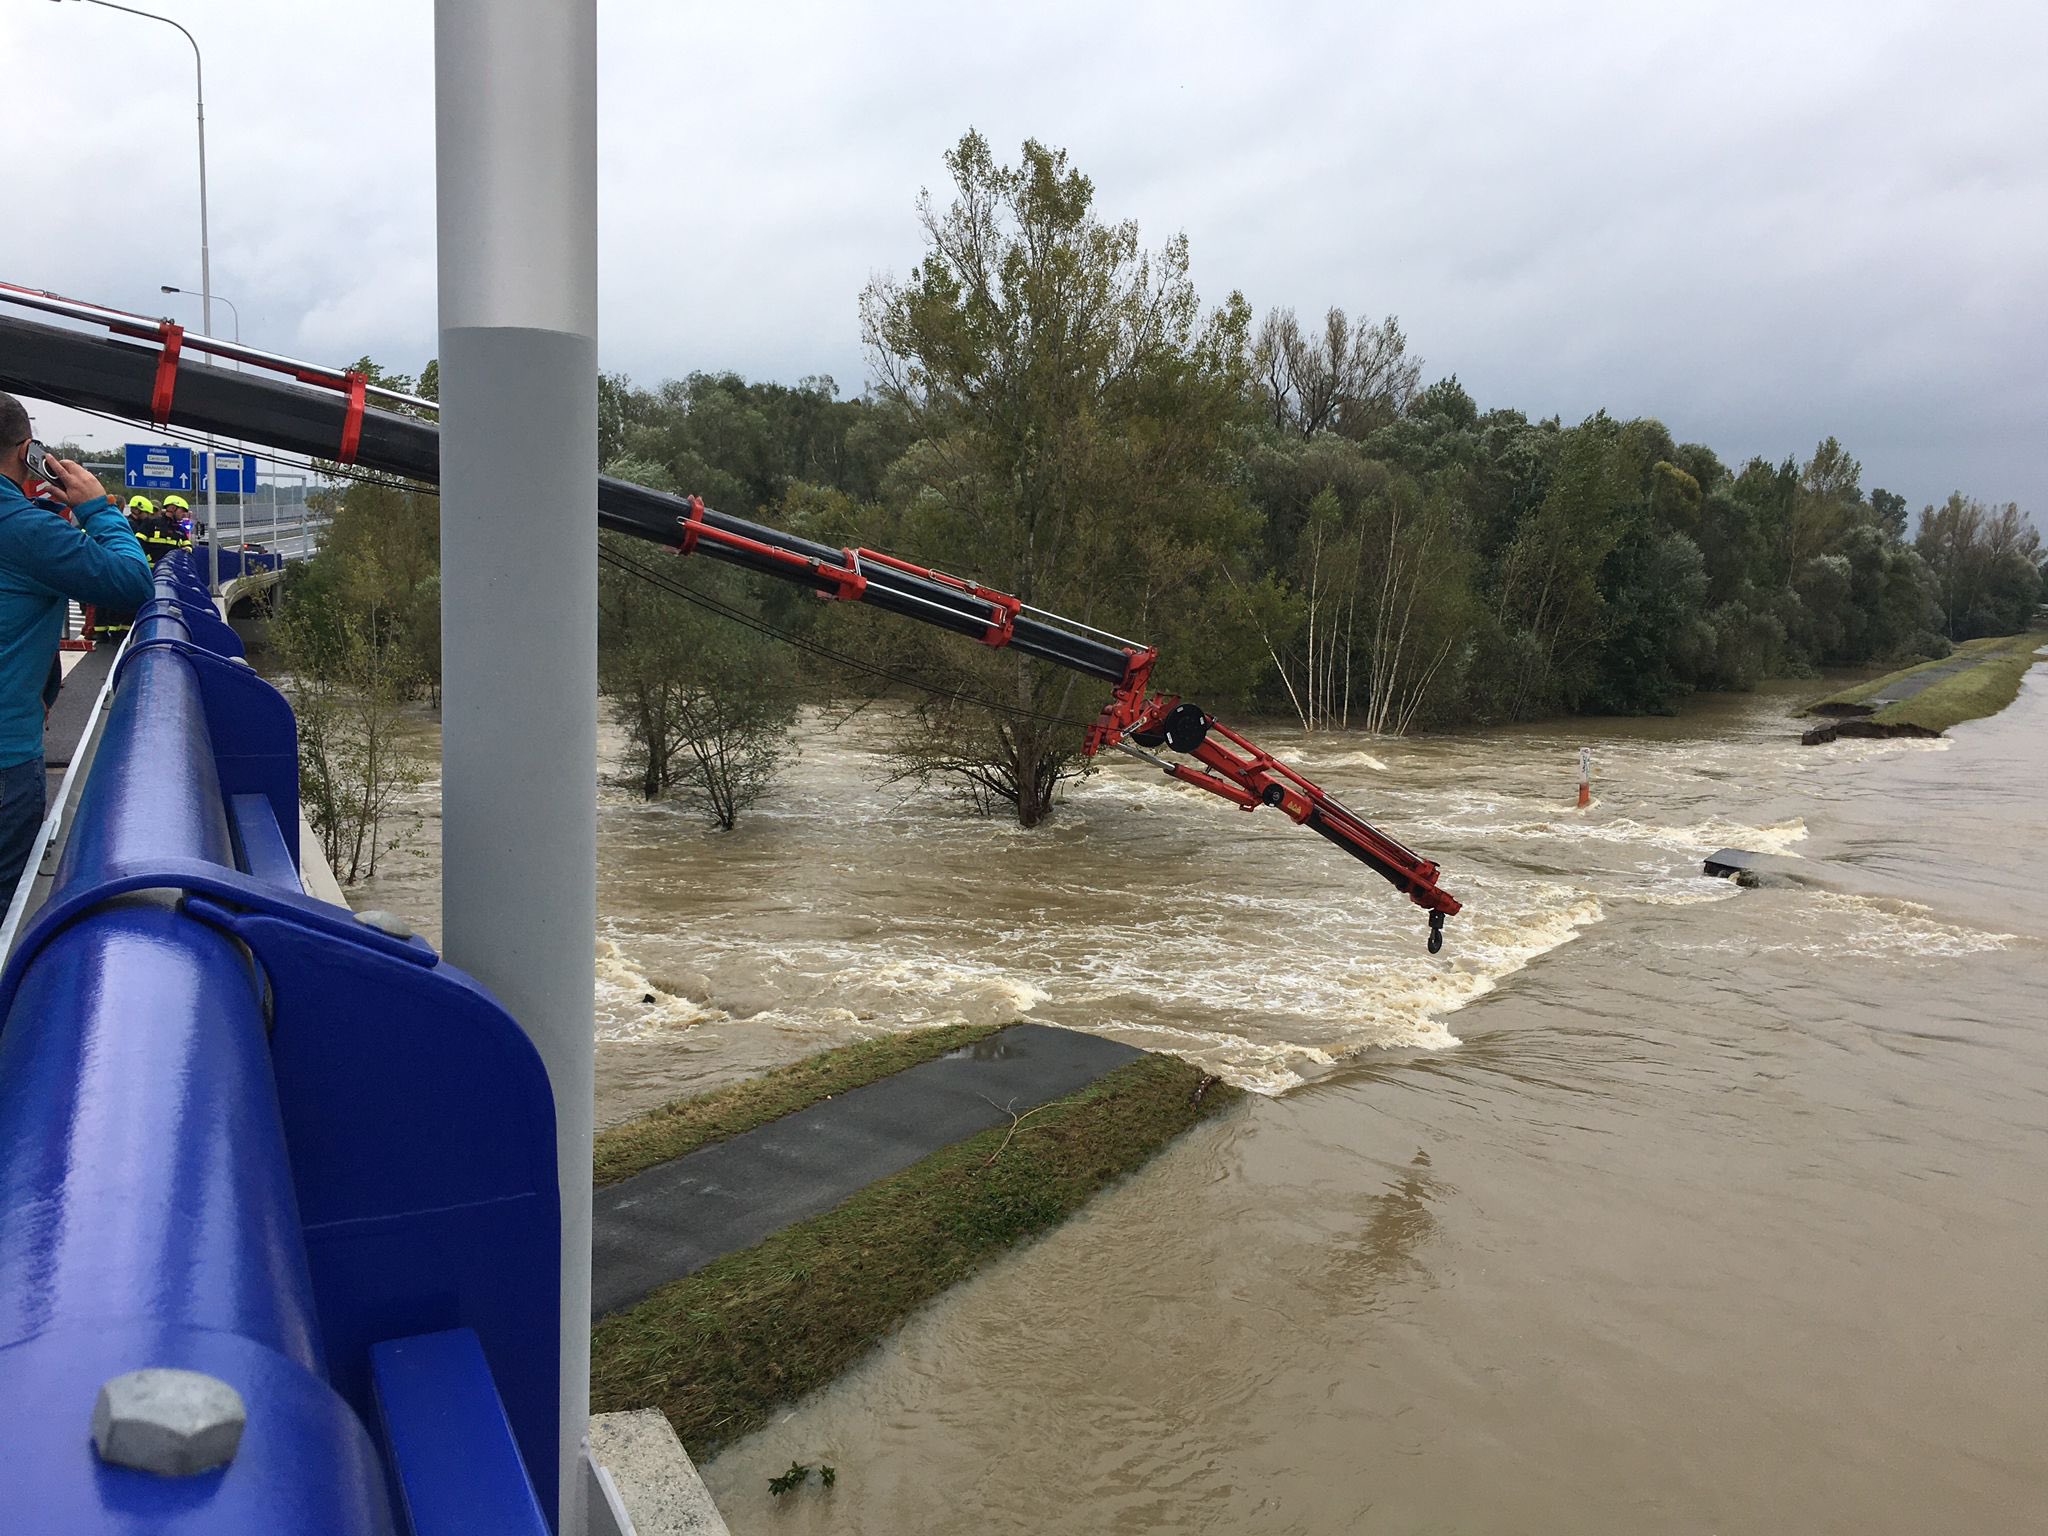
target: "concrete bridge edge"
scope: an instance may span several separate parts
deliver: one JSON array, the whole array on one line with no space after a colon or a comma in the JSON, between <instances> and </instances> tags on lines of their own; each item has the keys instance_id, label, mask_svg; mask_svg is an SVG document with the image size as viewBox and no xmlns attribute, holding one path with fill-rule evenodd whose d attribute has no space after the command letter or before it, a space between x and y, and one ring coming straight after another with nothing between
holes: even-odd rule
<instances>
[{"instance_id":1,"label":"concrete bridge edge","mask_svg":"<svg viewBox=\"0 0 2048 1536\"><path fill-rule=\"evenodd\" d=\"M589 1536L729 1536L729 1531L691 1459L663 1413L652 1408L594 1415L590 1420L589 1455L587 1462Z\"/></svg>"}]
</instances>

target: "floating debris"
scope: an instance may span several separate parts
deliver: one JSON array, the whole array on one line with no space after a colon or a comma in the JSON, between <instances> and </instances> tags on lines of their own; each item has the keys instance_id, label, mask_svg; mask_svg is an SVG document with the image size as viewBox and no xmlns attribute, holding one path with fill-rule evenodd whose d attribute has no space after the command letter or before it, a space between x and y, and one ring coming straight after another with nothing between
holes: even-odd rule
<instances>
[{"instance_id":1,"label":"floating debris","mask_svg":"<svg viewBox=\"0 0 2048 1536\"><path fill-rule=\"evenodd\" d=\"M1750 851L1730 848L1723 848L1707 856L1703 862L1703 872L1708 876L1735 879L1739 885L1753 886L1759 882L1758 867L1760 856Z\"/></svg>"}]
</instances>

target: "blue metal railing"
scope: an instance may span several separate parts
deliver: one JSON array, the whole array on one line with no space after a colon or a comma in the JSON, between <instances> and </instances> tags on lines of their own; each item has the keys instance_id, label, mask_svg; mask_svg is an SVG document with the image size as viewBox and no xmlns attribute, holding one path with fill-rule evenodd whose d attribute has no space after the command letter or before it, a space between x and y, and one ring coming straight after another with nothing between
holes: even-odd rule
<instances>
[{"instance_id":1,"label":"blue metal railing","mask_svg":"<svg viewBox=\"0 0 2048 1536\"><path fill-rule=\"evenodd\" d=\"M223 584L247 575L275 571L288 562L286 557L274 551L244 550L236 546L224 544L219 552L219 579ZM202 542L194 545L193 560L195 570L205 571L208 557L207 545Z\"/></svg>"},{"instance_id":2,"label":"blue metal railing","mask_svg":"<svg viewBox=\"0 0 2048 1536\"><path fill-rule=\"evenodd\" d=\"M514 1020L423 942L378 932L299 885L295 722L283 698L242 662L239 643L206 599L190 555L168 557L116 668L107 718L51 892L0 974L0 1484L7 1531L386 1532L541 1531L556 1502L559 1230L552 1101L542 1063ZM227 1464L187 1476L138 1469L96 1442L95 1407L104 1383L151 1366L200 1372L236 1389L247 1423Z\"/></svg>"}]
</instances>

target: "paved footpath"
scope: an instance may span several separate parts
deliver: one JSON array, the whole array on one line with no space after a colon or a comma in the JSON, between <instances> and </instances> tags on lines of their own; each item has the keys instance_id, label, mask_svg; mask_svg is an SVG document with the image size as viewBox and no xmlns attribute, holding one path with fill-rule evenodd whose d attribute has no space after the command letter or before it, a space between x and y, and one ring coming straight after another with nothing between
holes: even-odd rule
<instances>
[{"instance_id":1,"label":"paved footpath","mask_svg":"<svg viewBox=\"0 0 2048 1536\"><path fill-rule=\"evenodd\" d=\"M1011 1117L1076 1091L1144 1054L1132 1047L1083 1033L1037 1024L1018 1024L965 1048L806 1108L724 1142L716 1143L595 1192L592 1303L594 1317L632 1305L662 1285L754 1245L786 1227L829 1210L851 1195L954 1143L1011 1121Z\"/></svg>"},{"instance_id":2,"label":"paved footpath","mask_svg":"<svg viewBox=\"0 0 2048 1536\"><path fill-rule=\"evenodd\" d=\"M61 692L46 721L45 742L45 761L47 777L47 803L54 808L61 780L85 734L93 707L112 667L117 646L107 642L89 653L63 653L73 663L65 670Z\"/></svg>"},{"instance_id":3,"label":"paved footpath","mask_svg":"<svg viewBox=\"0 0 2048 1536\"><path fill-rule=\"evenodd\" d=\"M1895 680L1862 702L1873 713L1917 695L1935 684L1964 671L1970 670L1992 658L1980 655L1967 655L1952 658L1925 670Z\"/></svg>"}]
</instances>

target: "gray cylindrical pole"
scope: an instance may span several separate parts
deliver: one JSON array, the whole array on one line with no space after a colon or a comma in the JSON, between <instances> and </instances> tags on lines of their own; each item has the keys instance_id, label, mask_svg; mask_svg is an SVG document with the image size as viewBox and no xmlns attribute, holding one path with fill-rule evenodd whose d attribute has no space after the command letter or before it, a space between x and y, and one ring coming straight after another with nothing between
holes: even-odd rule
<instances>
[{"instance_id":1,"label":"gray cylindrical pole","mask_svg":"<svg viewBox=\"0 0 2048 1536\"><path fill-rule=\"evenodd\" d=\"M211 433L205 437L204 461L206 466L204 504L206 511L205 519L208 554L208 590L217 597L221 589L219 561L220 530L216 490L218 465L214 462L216 454L216 439Z\"/></svg>"},{"instance_id":2,"label":"gray cylindrical pole","mask_svg":"<svg viewBox=\"0 0 2048 1536\"><path fill-rule=\"evenodd\" d=\"M169 17L106 0L91 0L95 5L171 25L181 33L193 50L195 62L195 94L199 166L199 201L200 205L202 333L211 337L210 241L208 212L203 79L203 58L195 37L184 25ZM210 463L207 477L208 591L219 594L218 558L219 532L213 470L210 459L214 444L212 435L205 437Z\"/></svg>"},{"instance_id":3,"label":"gray cylindrical pole","mask_svg":"<svg viewBox=\"0 0 2048 1536\"><path fill-rule=\"evenodd\" d=\"M537 1043L555 1090L562 1217L560 1523L564 1536L581 1536L584 1524L580 1451L587 1437L595 952L596 646L596 0L438 0L435 9L443 640L443 918L446 955L493 990Z\"/></svg>"},{"instance_id":4,"label":"gray cylindrical pole","mask_svg":"<svg viewBox=\"0 0 2048 1536\"><path fill-rule=\"evenodd\" d=\"M196 40L187 32L188 41L192 41L195 57L200 199L202 332L210 338L213 334L211 319L210 250L203 95L203 62ZM214 462L215 440L210 433L206 439L208 459L207 490L206 496L209 558L209 591L217 595L220 591L219 558L220 531L217 498L218 465Z\"/></svg>"}]
</instances>

